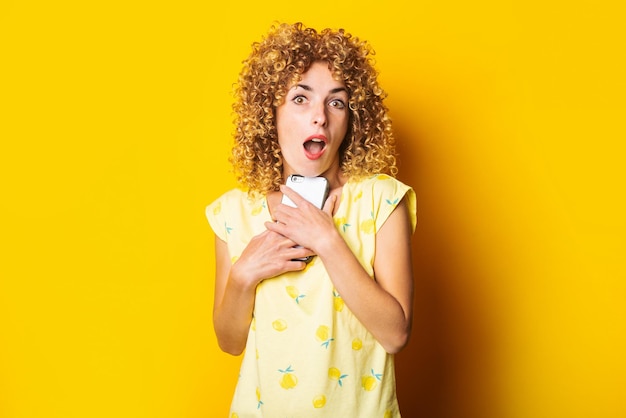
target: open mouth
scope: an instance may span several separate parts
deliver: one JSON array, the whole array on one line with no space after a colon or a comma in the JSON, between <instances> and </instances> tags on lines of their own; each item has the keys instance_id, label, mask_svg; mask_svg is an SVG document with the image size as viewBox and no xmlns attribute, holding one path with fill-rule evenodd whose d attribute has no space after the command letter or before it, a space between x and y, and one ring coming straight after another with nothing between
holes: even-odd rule
<instances>
[{"instance_id":1,"label":"open mouth","mask_svg":"<svg viewBox=\"0 0 626 418\"><path fill-rule=\"evenodd\" d=\"M319 138L313 138L311 139L306 141L303 146L308 154L313 155L318 155L324 150L326 146L326 142L323 140Z\"/></svg>"}]
</instances>

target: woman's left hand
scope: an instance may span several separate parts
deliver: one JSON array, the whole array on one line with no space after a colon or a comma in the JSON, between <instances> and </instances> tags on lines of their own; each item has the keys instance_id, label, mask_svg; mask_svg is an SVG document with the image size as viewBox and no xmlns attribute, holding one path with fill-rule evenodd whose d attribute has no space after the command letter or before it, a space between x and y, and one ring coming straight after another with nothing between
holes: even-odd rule
<instances>
[{"instance_id":1,"label":"woman's left hand","mask_svg":"<svg viewBox=\"0 0 626 418\"><path fill-rule=\"evenodd\" d=\"M282 185L280 190L296 204L296 208L282 204L278 205L272 213L273 217L276 222L266 222L265 226L269 230L277 232L294 241L300 245L317 253L320 245L324 242L324 238L330 233L336 232L332 215L337 199L335 195L329 196L321 210L316 207L290 188Z\"/></svg>"}]
</instances>

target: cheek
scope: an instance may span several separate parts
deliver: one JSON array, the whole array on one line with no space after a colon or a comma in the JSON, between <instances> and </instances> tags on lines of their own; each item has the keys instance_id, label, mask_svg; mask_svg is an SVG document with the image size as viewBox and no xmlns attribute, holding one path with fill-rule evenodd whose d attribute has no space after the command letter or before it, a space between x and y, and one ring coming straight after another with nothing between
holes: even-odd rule
<instances>
[{"instance_id":1,"label":"cheek","mask_svg":"<svg viewBox=\"0 0 626 418\"><path fill-rule=\"evenodd\" d=\"M342 115L337 118L335 126L337 127L336 133L342 136L342 137L345 136L348 130L349 124L349 119L348 115Z\"/></svg>"},{"instance_id":2,"label":"cheek","mask_svg":"<svg viewBox=\"0 0 626 418\"><path fill-rule=\"evenodd\" d=\"M278 137L278 141L281 146L283 145L285 139L288 135L289 129L284 117L277 113L276 122L276 132Z\"/></svg>"},{"instance_id":3,"label":"cheek","mask_svg":"<svg viewBox=\"0 0 626 418\"><path fill-rule=\"evenodd\" d=\"M290 137L291 136L290 131L291 131L289 127L284 124L277 124L277 131L278 142L281 147L282 147L287 144Z\"/></svg>"},{"instance_id":4,"label":"cheek","mask_svg":"<svg viewBox=\"0 0 626 418\"><path fill-rule=\"evenodd\" d=\"M298 128L303 124L298 120L297 115L295 115L286 112L281 114L277 113L276 122L276 127L279 143L288 144L291 138L298 138L302 134Z\"/></svg>"}]
</instances>

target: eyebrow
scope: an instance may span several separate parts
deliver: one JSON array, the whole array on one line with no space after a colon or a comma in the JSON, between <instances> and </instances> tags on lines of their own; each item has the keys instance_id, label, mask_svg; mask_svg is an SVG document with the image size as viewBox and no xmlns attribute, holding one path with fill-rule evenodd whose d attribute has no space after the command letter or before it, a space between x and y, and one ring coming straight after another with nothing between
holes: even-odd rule
<instances>
[{"instance_id":1,"label":"eyebrow","mask_svg":"<svg viewBox=\"0 0 626 418\"><path fill-rule=\"evenodd\" d=\"M328 92L331 94L334 94L342 91L347 93L348 92L346 88L344 87L339 87L332 89ZM303 84L298 84L294 87L299 87L307 91L313 91L313 90L309 85Z\"/></svg>"}]
</instances>

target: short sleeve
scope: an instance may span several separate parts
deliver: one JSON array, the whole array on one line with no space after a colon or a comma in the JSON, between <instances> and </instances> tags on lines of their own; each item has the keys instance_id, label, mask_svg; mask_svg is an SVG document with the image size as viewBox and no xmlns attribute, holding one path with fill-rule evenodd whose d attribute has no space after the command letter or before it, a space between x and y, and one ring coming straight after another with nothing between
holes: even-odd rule
<instances>
[{"instance_id":1,"label":"short sleeve","mask_svg":"<svg viewBox=\"0 0 626 418\"><path fill-rule=\"evenodd\" d=\"M377 197L373 200L376 204L375 209L377 212L374 217L376 220L376 230L378 231L403 198L406 198L406 203L410 218L413 233L417 223L417 215L416 211L417 207L416 196L414 190L409 186L396 179L386 175L377 175L373 184L373 195Z\"/></svg>"},{"instance_id":2,"label":"short sleeve","mask_svg":"<svg viewBox=\"0 0 626 418\"><path fill-rule=\"evenodd\" d=\"M205 210L205 214L208 221L211 227L214 232L221 240L226 241L227 239L227 222L222 209L223 204L226 197L223 195L208 205Z\"/></svg>"}]
</instances>

